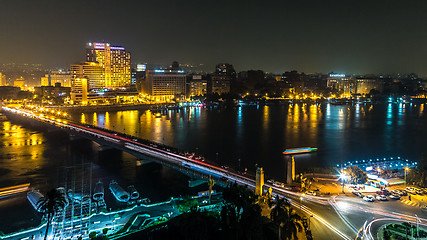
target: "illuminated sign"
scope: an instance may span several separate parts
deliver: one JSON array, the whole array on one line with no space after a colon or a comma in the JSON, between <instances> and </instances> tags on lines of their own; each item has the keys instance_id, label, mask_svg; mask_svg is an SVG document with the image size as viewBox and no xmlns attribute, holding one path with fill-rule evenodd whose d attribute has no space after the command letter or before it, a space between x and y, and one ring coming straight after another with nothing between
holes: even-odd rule
<instances>
[{"instance_id":1,"label":"illuminated sign","mask_svg":"<svg viewBox=\"0 0 427 240\"><path fill-rule=\"evenodd\" d=\"M184 71L182 70L178 70L178 73L184 73Z\"/></svg>"},{"instance_id":2,"label":"illuminated sign","mask_svg":"<svg viewBox=\"0 0 427 240\"><path fill-rule=\"evenodd\" d=\"M329 74L329 77L344 77L347 75L343 74Z\"/></svg>"},{"instance_id":3,"label":"illuminated sign","mask_svg":"<svg viewBox=\"0 0 427 240\"><path fill-rule=\"evenodd\" d=\"M113 46L109 48L112 50L125 50L125 48L123 47L114 46L113 48Z\"/></svg>"},{"instance_id":4,"label":"illuminated sign","mask_svg":"<svg viewBox=\"0 0 427 240\"><path fill-rule=\"evenodd\" d=\"M164 73L165 71L166 70L161 70L157 69L153 71L155 71L155 73Z\"/></svg>"},{"instance_id":5,"label":"illuminated sign","mask_svg":"<svg viewBox=\"0 0 427 240\"><path fill-rule=\"evenodd\" d=\"M94 43L94 48L99 49L104 49L105 48L105 44L103 43Z\"/></svg>"},{"instance_id":6,"label":"illuminated sign","mask_svg":"<svg viewBox=\"0 0 427 240\"><path fill-rule=\"evenodd\" d=\"M146 65L144 64L137 64L137 71L141 72L139 71L145 71L146 69Z\"/></svg>"}]
</instances>

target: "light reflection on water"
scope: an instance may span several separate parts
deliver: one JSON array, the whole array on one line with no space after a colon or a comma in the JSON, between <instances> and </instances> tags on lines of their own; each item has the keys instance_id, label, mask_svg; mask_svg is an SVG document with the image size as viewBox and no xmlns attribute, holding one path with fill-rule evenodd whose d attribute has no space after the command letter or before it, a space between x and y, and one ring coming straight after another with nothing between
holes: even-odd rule
<instances>
[{"instance_id":1,"label":"light reflection on water","mask_svg":"<svg viewBox=\"0 0 427 240\"><path fill-rule=\"evenodd\" d=\"M252 106L244 105L240 107L213 109L190 108L181 110L172 110L166 111L159 117L149 111L130 111L110 112L106 114L98 113L98 122L100 126L138 136L188 151L197 151L205 156L210 160L236 167L237 159L241 159L241 166L253 170L256 164L262 164L266 170L267 175L282 178L284 173L282 151L286 148L310 146L319 148L319 152L311 155L298 157L305 167L323 166L333 166L338 163L360 158L379 157L397 155L419 158L421 154L418 150L417 146L421 148L422 139L415 140L415 144L409 145L401 139L408 138L418 138L413 124L419 125L423 119L424 105L420 104L416 107L406 104L366 105L367 104L341 105L296 103L288 105ZM90 122L93 117L89 114L80 118ZM427 128L427 121L422 121L423 131ZM100 116L104 117L101 124Z\"/></svg>"}]
</instances>

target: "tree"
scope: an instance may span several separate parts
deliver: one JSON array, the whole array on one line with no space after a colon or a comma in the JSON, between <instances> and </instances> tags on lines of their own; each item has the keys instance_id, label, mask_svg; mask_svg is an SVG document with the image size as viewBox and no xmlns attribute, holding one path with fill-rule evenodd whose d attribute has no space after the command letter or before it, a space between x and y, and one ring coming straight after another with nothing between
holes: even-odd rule
<instances>
[{"instance_id":1,"label":"tree","mask_svg":"<svg viewBox=\"0 0 427 240\"><path fill-rule=\"evenodd\" d=\"M198 204L197 200L192 198L193 197L188 196L184 196L181 200L178 201L176 205L177 205L179 211L185 213L183 212L188 212L189 210L198 206Z\"/></svg>"},{"instance_id":2,"label":"tree","mask_svg":"<svg viewBox=\"0 0 427 240\"><path fill-rule=\"evenodd\" d=\"M290 204L286 198L282 198L278 197L276 201L277 202L272 202L271 205L273 205L271 209L270 216L275 225L277 225L278 229L278 238L279 240L282 238L281 235L281 226L286 220L287 207L290 207Z\"/></svg>"},{"instance_id":3,"label":"tree","mask_svg":"<svg viewBox=\"0 0 427 240\"><path fill-rule=\"evenodd\" d=\"M44 239L46 240L47 238L48 233L51 221L56 213L61 211L65 208L67 201L65 197L65 194L57 189L53 189L49 191L48 191L44 197L40 199L38 203L37 202L38 208L38 210L45 213L46 214L48 214L47 219L47 223L45 235Z\"/></svg>"},{"instance_id":4,"label":"tree","mask_svg":"<svg viewBox=\"0 0 427 240\"><path fill-rule=\"evenodd\" d=\"M350 177L349 178L348 182L352 184L364 184L367 180L367 174L357 166L350 166L345 170L345 174Z\"/></svg>"},{"instance_id":5,"label":"tree","mask_svg":"<svg viewBox=\"0 0 427 240\"><path fill-rule=\"evenodd\" d=\"M303 227L302 222L301 223L302 218L294 211L287 199L283 198L277 198L276 202L271 204L273 205L271 211L270 216L273 222L278 229L278 240L285 239L293 239L291 238L297 239L297 233L302 231Z\"/></svg>"}]
</instances>

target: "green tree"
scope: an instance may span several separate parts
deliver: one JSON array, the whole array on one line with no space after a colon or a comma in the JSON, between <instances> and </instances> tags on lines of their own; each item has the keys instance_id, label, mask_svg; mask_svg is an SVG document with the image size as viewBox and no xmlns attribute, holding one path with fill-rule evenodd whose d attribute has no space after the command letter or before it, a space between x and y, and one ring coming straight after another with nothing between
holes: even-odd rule
<instances>
[{"instance_id":1,"label":"green tree","mask_svg":"<svg viewBox=\"0 0 427 240\"><path fill-rule=\"evenodd\" d=\"M352 184L364 184L367 180L367 173L362 170L357 166L350 166L345 170L345 174L349 177L348 182Z\"/></svg>"},{"instance_id":2,"label":"green tree","mask_svg":"<svg viewBox=\"0 0 427 240\"><path fill-rule=\"evenodd\" d=\"M185 196L180 200L178 201L176 205L177 205L179 211L182 212L188 212L189 210L198 206L198 203L196 199L194 199L190 196Z\"/></svg>"},{"instance_id":3,"label":"green tree","mask_svg":"<svg viewBox=\"0 0 427 240\"><path fill-rule=\"evenodd\" d=\"M67 201L63 192L62 192L57 189L53 189L49 191L48 191L44 197L40 199L38 203L37 203L39 211L43 212L48 215L47 218L47 223L45 235L44 239L46 240L51 222L55 214L63 210L67 202Z\"/></svg>"}]
</instances>

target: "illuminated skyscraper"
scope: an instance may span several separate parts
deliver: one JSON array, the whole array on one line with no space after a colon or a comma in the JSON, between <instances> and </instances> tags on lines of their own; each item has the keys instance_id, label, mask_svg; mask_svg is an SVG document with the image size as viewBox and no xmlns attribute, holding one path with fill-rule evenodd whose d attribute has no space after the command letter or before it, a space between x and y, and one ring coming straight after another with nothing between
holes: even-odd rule
<instances>
[{"instance_id":1,"label":"illuminated skyscraper","mask_svg":"<svg viewBox=\"0 0 427 240\"><path fill-rule=\"evenodd\" d=\"M102 67L104 71L105 83L104 87L113 89L116 88L128 86L131 84L131 66L130 53L125 51L124 47L118 46L112 46L108 43L88 43L86 46L86 60L89 62L94 62L98 63Z\"/></svg>"},{"instance_id":2,"label":"illuminated skyscraper","mask_svg":"<svg viewBox=\"0 0 427 240\"><path fill-rule=\"evenodd\" d=\"M78 78L83 78L87 79L88 83L88 89L100 89L105 87L105 74L104 69L99 63L93 62L83 62L83 63L71 65L70 69L71 81L71 87L73 88L75 84L74 80Z\"/></svg>"}]
</instances>

